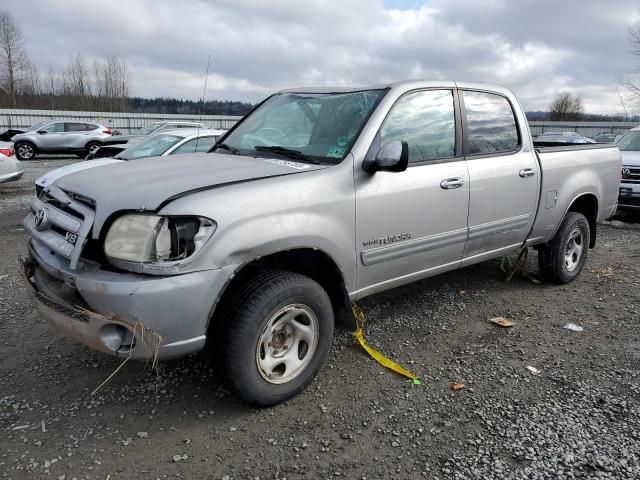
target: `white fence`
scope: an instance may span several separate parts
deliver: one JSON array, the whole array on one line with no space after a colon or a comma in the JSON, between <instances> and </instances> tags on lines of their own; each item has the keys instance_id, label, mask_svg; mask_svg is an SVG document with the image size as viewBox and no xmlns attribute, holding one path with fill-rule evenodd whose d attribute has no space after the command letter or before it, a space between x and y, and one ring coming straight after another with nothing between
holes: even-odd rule
<instances>
[{"instance_id":1,"label":"white fence","mask_svg":"<svg viewBox=\"0 0 640 480\"><path fill-rule=\"evenodd\" d=\"M575 122L559 121L555 122L547 121L530 121L529 124L532 134L536 136L546 132L558 132L571 131L576 132L586 137L591 138L601 133L609 133L622 134L632 128L639 126L640 122Z\"/></svg>"},{"instance_id":2,"label":"white fence","mask_svg":"<svg viewBox=\"0 0 640 480\"><path fill-rule=\"evenodd\" d=\"M213 128L229 129L242 117L238 116L212 115L201 116L195 115L132 113L63 111L42 110L0 109L0 132L9 128L23 129L38 122L67 119L72 120L97 121L116 129L124 133L128 133L149 123L162 120L175 120L198 121ZM639 126L640 122L568 122L530 121L529 125L534 136L551 131L575 131L584 136L592 137L600 133L612 133L621 134L634 127Z\"/></svg>"},{"instance_id":3,"label":"white fence","mask_svg":"<svg viewBox=\"0 0 640 480\"><path fill-rule=\"evenodd\" d=\"M71 120L96 121L125 133L129 133L134 130L153 122L165 120L175 121L179 120L200 122L212 128L229 129L242 117L238 116L212 115L192 115L137 113L100 112L62 111L46 110L0 109L0 132L9 128L23 129L36 123L57 120Z\"/></svg>"}]
</instances>

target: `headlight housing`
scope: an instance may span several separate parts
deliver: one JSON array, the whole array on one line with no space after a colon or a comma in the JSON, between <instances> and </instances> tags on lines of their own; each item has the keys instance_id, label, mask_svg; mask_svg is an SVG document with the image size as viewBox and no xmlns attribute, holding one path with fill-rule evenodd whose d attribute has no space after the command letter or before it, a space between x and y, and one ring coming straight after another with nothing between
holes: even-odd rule
<instances>
[{"instance_id":1,"label":"headlight housing","mask_svg":"<svg viewBox=\"0 0 640 480\"><path fill-rule=\"evenodd\" d=\"M115 220L108 231L104 243L104 250L106 258L114 266L138 273L161 274L178 273L179 267L196 254L208 240L215 230L216 226L215 222L207 218L182 216L164 216L149 214L125 214Z\"/></svg>"}]
</instances>

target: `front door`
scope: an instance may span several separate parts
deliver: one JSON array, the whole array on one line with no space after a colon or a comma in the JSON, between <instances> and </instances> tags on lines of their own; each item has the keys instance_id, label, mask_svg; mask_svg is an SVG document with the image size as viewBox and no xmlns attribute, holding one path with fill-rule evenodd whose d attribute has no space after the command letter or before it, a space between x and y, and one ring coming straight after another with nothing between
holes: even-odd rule
<instances>
[{"instance_id":1,"label":"front door","mask_svg":"<svg viewBox=\"0 0 640 480\"><path fill-rule=\"evenodd\" d=\"M512 105L507 97L489 92L462 90L460 94L464 108L465 150L470 179L469 235L464 254L464 265L494 256L499 250L510 249L518 246L526 239L534 220L538 201L540 176L538 162L529 144L523 145L524 136L518 134L518 124ZM521 118L521 124L527 120Z\"/></svg>"},{"instance_id":2,"label":"front door","mask_svg":"<svg viewBox=\"0 0 640 480\"><path fill-rule=\"evenodd\" d=\"M469 180L466 163L462 157L459 118L453 89L411 91L399 99L388 114L367 156L375 156L382 145L394 140L407 141L409 148L409 166L405 172L377 172L372 174L356 171L356 237L358 290L364 295L405 283L445 270L456 268L461 260L466 238L469 192Z\"/></svg>"},{"instance_id":3,"label":"front door","mask_svg":"<svg viewBox=\"0 0 640 480\"><path fill-rule=\"evenodd\" d=\"M49 124L38 130L38 144L40 150L47 151L63 150L66 145L66 135L64 129L64 122L55 122Z\"/></svg>"}]
</instances>

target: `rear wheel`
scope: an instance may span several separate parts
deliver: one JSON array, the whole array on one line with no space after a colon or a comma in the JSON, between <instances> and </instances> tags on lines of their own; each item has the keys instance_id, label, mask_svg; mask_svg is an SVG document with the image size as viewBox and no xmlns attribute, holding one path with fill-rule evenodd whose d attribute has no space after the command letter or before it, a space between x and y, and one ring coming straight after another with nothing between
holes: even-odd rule
<instances>
[{"instance_id":1,"label":"rear wheel","mask_svg":"<svg viewBox=\"0 0 640 480\"><path fill-rule=\"evenodd\" d=\"M580 273L586 261L590 238L590 226L584 215L576 212L568 212L553 240L538 250L538 260L541 276L547 281L563 284L573 281Z\"/></svg>"},{"instance_id":2,"label":"rear wheel","mask_svg":"<svg viewBox=\"0 0 640 480\"><path fill-rule=\"evenodd\" d=\"M271 272L257 277L238 292L232 301L225 319L228 324L219 345L225 345L225 361L229 382L244 400L255 405L266 406L277 404L301 392L313 379L326 360L332 342L334 318L331 302L326 292L317 282L305 276L289 272Z\"/></svg>"},{"instance_id":3,"label":"rear wheel","mask_svg":"<svg viewBox=\"0 0 640 480\"><path fill-rule=\"evenodd\" d=\"M95 154L101 146L102 145L98 142L92 141L86 145L85 155L82 157L91 156L95 155Z\"/></svg>"},{"instance_id":4,"label":"rear wheel","mask_svg":"<svg viewBox=\"0 0 640 480\"><path fill-rule=\"evenodd\" d=\"M37 152L36 147L32 144L28 142L17 142L15 145L15 153L17 158L22 161L26 161L35 159Z\"/></svg>"}]
</instances>

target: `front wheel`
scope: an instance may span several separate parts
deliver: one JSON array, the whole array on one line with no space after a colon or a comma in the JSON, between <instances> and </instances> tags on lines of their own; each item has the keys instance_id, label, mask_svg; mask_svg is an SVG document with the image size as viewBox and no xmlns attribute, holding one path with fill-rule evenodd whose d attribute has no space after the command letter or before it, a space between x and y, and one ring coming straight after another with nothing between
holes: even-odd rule
<instances>
[{"instance_id":1,"label":"front wheel","mask_svg":"<svg viewBox=\"0 0 640 480\"><path fill-rule=\"evenodd\" d=\"M34 145L28 142L17 142L15 145L15 153L18 160L25 161L31 160L35 159L36 155L36 149Z\"/></svg>"},{"instance_id":2,"label":"front wheel","mask_svg":"<svg viewBox=\"0 0 640 480\"><path fill-rule=\"evenodd\" d=\"M229 379L233 387L245 401L260 406L268 406L282 402L299 393L311 382L326 360L332 342L334 318L331 302L325 290L315 281L305 276L289 272L270 272L248 282L244 289L240 290L230 305L229 316L224 320L228 323L222 344L226 344L225 360Z\"/></svg>"},{"instance_id":3,"label":"front wheel","mask_svg":"<svg viewBox=\"0 0 640 480\"><path fill-rule=\"evenodd\" d=\"M586 261L590 238L590 229L589 224L585 216L577 212L569 212L566 216L556 234L549 244L542 246L538 252L538 260L541 276L547 281L563 284L573 281L580 273Z\"/></svg>"}]
</instances>

